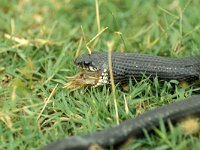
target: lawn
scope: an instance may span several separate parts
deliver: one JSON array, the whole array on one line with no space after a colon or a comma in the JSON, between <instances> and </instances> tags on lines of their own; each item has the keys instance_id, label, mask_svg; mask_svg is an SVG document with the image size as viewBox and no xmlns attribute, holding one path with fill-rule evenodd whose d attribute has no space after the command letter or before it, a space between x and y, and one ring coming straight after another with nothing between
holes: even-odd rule
<instances>
[{"instance_id":1,"label":"lawn","mask_svg":"<svg viewBox=\"0 0 200 150\"><path fill-rule=\"evenodd\" d=\"M163 1L151 0L147 1L141 0L99 0L99 14L94 0L0 0L0 117L0 149L38 149L47 144L58 139L73 135L83 135L116 125L116 119L115 108L112 94L109 86L97 88L86 88L73 91L63 88L64 84L68 81L67 77L75 74L80 70L73 64L77 51L81 54L88 53L88 49L95 51L107 51L110 43L113 44L112 51L122 51L136 53L144 53L172 57L185 57L200 54L200 21L199 12L200 4L199 0L173 0ZM117 102L119 118L119 122L132 118L146 111L170 102L190 96L200 88L196 87L188 87L180 86L177 81L164 82L162 85L157 79L153 81L145 79L130 87L129 92L123 92L117 85L115 94ZM200 146L200 139L191 135L186 135L178 128L173 128L168 132L161 126L154 135L146 134L145 138L135 140L134 144L130 145L128 149L155 149L159 150L178 149L198 149ZM90 42L97 34L99 35L94 41Z\"/></svg>"}]
</instances>

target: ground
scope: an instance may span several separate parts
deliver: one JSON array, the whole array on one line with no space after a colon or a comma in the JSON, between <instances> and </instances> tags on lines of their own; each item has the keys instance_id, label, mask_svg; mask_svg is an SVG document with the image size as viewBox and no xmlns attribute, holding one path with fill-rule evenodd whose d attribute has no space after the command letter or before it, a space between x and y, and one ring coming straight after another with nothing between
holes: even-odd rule
<instances>
[{"instance_id":1,"label":"ground","mask_svg":"<svg viewBox=\"0 0 200 150\"><path fill-rule=\"evenodd\" d=\"M80 89L73 92L62 87L68 81L67 76L71 76L78 72L79 68L76 67L73 62L78 51L80 54L88 53L88 49L95 51L106 51L112 42L112 51L122 51L136 53L145 53L153 55L158 55L170 57L185 57L200 54L200 25L199 10L200 4L199 0L173 0L163 1L151 0L147 1L141 0L99 0L99 5L93 0L9 0L0 0L0 97L0 149L38 149L54 140L68 136L75 135L82 135L116 125L116 114L112 95L110 91L110 87ZM176 81L165 82L162 86L158 80L151 81L145 79L130 87L129 92L123 92L118 86L116 89L116 96L119 118L119 122L132 118L146 111L167 103L170 103L179 99L191 96L193 92L200 89L197 87L188 87L182 86ZM154 135L146 134L145 138L135 140L134 144L130 145L129 149L192 149L197 149L200 145L200 141L197 137L190 135L186 135L177 128L171 127L169 132L166 132L165 128L161 126ZM102 30L104 31L93 41L89 42L94 37Z\"/></svg>"}]
</instances>

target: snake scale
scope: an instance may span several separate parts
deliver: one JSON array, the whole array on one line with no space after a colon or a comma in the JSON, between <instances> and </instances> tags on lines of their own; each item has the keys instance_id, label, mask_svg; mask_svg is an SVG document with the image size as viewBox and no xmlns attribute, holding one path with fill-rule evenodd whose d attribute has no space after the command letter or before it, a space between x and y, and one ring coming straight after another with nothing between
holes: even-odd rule
<instances>
[{"instance_id":1,"label":"snake scale","mask_svg":"<svg viewBox=\"0 0 200 150\"><path fill-rule=\"evenodd\" d=\"M145 54L138 54L113 52L110 58L107 52L97 52L95 53L82 55L75 60L75 64L83 69L85 71L81 74L90 74L84 76L84 80L87 80L87 77L90 78L91 74L96 77L92 80L88 80L91 82L84 83L94 87L106 84L110 84L110 67L112 66L113 77L116 84L119 83L123 84L128 83L130 79L134 81L142 79L144 75L152 79L156 77L161 80L166 80L164 81L173 80L186 81L190 82L195 81L199 81L200 77L200 55L184 58L170 58L158 56L153 56ZM118 148L129 139L137 137L144 135L143 129L150 131L154 128L158 126L161 118L165 124L169 119L172 123L176 123L187 117L196 117L200 118L200 95L194 95L192 97L159 107L153 110L148 111L130 120L128 120L115 127L106 129L89 135L81 136L75 136L54 142L41 149L46 150L51 150L55 149L60 150L87 150L91 148L91 146L96 144L103 148L107 149L112 148L116 149ZM108 59L111 59L112 65L110 65Z\"/></svg>"}]
</instances>

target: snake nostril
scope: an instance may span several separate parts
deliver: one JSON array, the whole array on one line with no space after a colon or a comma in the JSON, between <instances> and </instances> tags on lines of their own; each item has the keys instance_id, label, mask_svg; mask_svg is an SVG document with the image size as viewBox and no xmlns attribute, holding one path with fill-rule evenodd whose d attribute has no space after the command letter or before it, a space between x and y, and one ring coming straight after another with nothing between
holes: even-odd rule
<instances>
[{"instance_id":1,"label":"snake nostril","mask_svg":"<svg viewBox=\"0 0 200 150\"><path fill-rule=\"evenodd\" d=\"M79 59L77 59L79 58L75 59L74 63L77 65L80 65L81 63Z\"/></svg>"}]
</instances>

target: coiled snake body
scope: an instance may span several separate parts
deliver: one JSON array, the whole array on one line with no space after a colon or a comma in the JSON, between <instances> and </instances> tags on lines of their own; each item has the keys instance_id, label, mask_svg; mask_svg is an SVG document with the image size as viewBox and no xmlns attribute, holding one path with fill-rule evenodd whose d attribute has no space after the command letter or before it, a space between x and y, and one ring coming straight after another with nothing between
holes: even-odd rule
<instances>
[{"instance_id":1,"label":"coiled snake body","mask_svg":"<svg viewBox=\"0 0 200 150\"><path fill-rule=\"evenodd\" d=\"M108 63L108 59L111 59L114 82L123 84L127 83L130 79L135 80L140 80L144 75L151 78L155 78L156 76L161 80L175 80L192 81L200 79L200 55L191 57L183 58L169 58L157 56L153 56L141 54L119 53L112 53L111 58L108 57L108 53L102 52L97 53L87 54L81 56L75 60L75 64L82 68L83 72L78 76L84 78L81 80L88 80L88 82L83 82L84 86L86 85L93 86L97 86L111 83L110 82L110 78L109 71L111 65ZM117 148L126 141L130 138L139 136L143 135L143 129L146 129L148 131L159 125L159 120L162 119L165 123L169 120L173 123L180 121L188 116L191 117L200 117L200 95L196 95L181 101L162 106L153 110L145 112L145 113L131 120L127 120L118 126L101 131L90 135L82 136L76 136L54 142L43 149L72 150L89 149L93 144L97 144L103 148L108 148L111 146ZM71 83L66 85L71 88L73 83L78 84L83 83L78 79L72 79Z\"/></svg>"}]
</instances>

